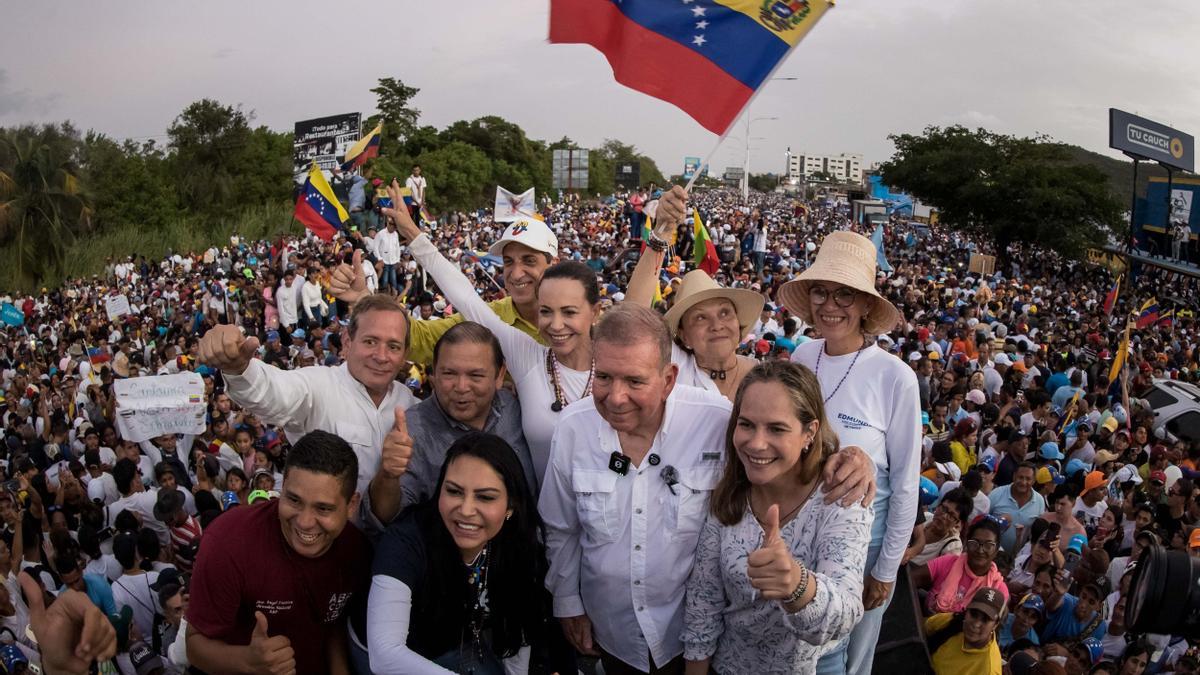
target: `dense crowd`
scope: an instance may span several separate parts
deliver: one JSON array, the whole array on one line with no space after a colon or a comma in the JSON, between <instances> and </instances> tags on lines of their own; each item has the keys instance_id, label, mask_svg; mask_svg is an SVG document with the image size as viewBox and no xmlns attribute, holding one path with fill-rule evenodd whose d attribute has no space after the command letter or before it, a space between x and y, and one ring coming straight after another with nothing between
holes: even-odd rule
<instances>
[{"instance_id":1,"label":"dense crowd","mask_svg":"<svg viewBox=\"0 0 1200 675\"><path fill-rule=\"evenodd\" d=\"M844 198L753 194L645 190L596 198L543 199L536 214L497 224L485 208L420 224L420 203L403 210L400 188L358 178L347 229L329 242L306 235L215 245L206 251L110 260L102 273L32 295L5 295L23 320L0 331L0 416L4 429L0 526L0 659L10 673L31 662L71 671L98 659L122 672L564 672L602 662L604 672L870 672L884 614L919 603L935 672L1187 673L1200 671L1200 655L1188 629L1138 633L1125 621L1131 582L1144 549L1200 555L1200 408L1167 419L1154 411L1189 400L1166 384L1200 380L1193 278L1147 267L1122 278L1119 299L1106 309L1113 272L1027 245L1000 252L973 236L892 216L881 234L888 271ZM115 381L190 372L203 377L207 411L202 434L123 438ZM714 275L695 268L696 217L705 225L719 257ZM1152 296L1165 316L1125 327ZM994 273L970 272L974 255L1000 255ZM128 311L108 312L116 296L128 298Z\"/></svg>"}]
</instances>

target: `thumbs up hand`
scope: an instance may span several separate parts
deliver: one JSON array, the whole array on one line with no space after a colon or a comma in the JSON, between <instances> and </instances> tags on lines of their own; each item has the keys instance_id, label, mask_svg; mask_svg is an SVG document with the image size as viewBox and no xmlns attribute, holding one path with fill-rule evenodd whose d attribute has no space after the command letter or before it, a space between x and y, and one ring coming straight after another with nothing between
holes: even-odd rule
<instances>
[{"instance_id":1,"label":"thumbs up hand","mask_svg":"<svg viewBox=\"0 0 1200 675\"><path fill-rule=\"evenodd\" d=\"M343 263L334 268L330 278L329 292L336 298L351 305L359 299L367 294L368 290L362 266L362 250L355 248L352 255L352 263L348 265Z\"/></svg>"},{"instance_id":2,"label":"thumbs up hand","mask_svg":"<svg viewBox=\"0 0 1200 675\"><path fill-rule=\"evenodd\" d=\"M748 574L751 584L765 599L778 600L787 599L800 584L804 571L794 558L780 534L779 515L779 505L772 505L768 510L763 522L764 536L762 546L748 555Z\"/></svg>"},{"instance_id":3,"label":"thumbs up hand","mask_svg":"<svg viewBox=\"0 0 1200 675\"><path fill-rule=\"evenodd\" d=\"M259 340L255 337L246 337L238 327L230 325L219 325L207 331L201 339L198 354L200 363L216 368L227 374L239 375L245 371L259 347Z\"/></svg>"},{"instance_id":4,"label":"thumbs up hand","mask_svg":"<svg viewBox=\"0 0 1200 675\"><path fill-rule=\"evenodd\" d=\"M398 405L395 409L395 418L393 428L386 436L383 443L380 470L389 478L397 479L405 473L413 452L413 441L408 432L404 408Z\"/></svg>"},{"instance_id":5,"label":"thumbs up hand","mask_svg":"<svg viewBox=\"0 0 1200 675\"><path fill-rule=\"evenodd\" d=\"M290 644L290 640L285 636L269 637L268 632L268 623L264 614L259 611L255 611L255 624L248 650L249 661L248 665L251 672L264 673L270 673L278 675L295 672L296 668L294 652Z\"/></svg>"}]
</instances>

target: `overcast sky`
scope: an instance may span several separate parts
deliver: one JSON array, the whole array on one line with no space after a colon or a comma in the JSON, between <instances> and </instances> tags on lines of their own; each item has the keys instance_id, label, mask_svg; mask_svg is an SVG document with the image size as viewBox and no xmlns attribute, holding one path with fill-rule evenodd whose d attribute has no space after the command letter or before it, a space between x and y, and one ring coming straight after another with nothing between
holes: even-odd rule
<instances>
[{"instance_id":1,"label":"overcast sky","mask_svg":"<svg viewBox=\"0 0 1200 675\"><path fill-rule=\"evenodd\" d=\"M374 3L250 0L187 3L144 0L85 2L0 0L0 125L64 120L117 137L159 137L185 105L204 96L255 111L257 123L288 131L296 120L354 111L373 112L376 79L391 76L421 90L414 101L423 122L441 128L457 120L495 114L520 124L531 137L552 140L568 135L587 148L613 137L633 144L654 158L665 173L680 173L684 155L704 156L717 139L673 106L618 85L601 53L585 45L551 45L546 41L549 3L545 0L417 1ZM1041 134L1107 153L1107 108L1126 109L1194 134L1200 133L1200 83L1194 69L1200 55L1200 1L1178 0L1135 3L1104 0L1016 3L993 0L842 0L798 47L776 74L799 80L770 82L748 111L751 117L779 117L752 125L751 171L782 171L785 148L823 154L861 152L869 164L891 157L888 134L957 123L1020 135ZM717 172L742 162L745 127L740 122L711 162Z\"/></svg>"}]
</instances>

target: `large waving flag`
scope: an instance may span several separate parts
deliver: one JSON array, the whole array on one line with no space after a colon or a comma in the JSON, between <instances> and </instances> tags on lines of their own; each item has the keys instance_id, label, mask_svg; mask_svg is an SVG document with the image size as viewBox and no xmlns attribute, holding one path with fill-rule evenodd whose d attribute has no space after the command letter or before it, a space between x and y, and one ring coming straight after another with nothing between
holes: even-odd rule
<instances>
[{"instance_id":1,"label":"large waving flag","mask_svg":"<svg viewBox=\"0 0 1200 675\"><path fill-rule=\"evenodd\" d=\"M551 0L550 41L554 43L581 43L591 45L606 55L617 81L629 87L676 105L707 129L722 136L774 70L833 4L828 0Z\"/></svg>"},{"instance_id":2,"label":"large waving flag","mask_svg":"<svg viewBox=\"0 0 1200 675\"><path fill-rule=\"evenodd\" d=\"M1156 298L1151 298L1140 308L1135 328L1139 329L1143 329L1153 325L1159 320L1159 308Z\"/></svg>"},{"instance_id":3,"label":"large waving flag","mask_svg":"<svg viewBox=\"0 0 1200 675\"><path fill-rule=\"evenodd\" d=\"M378 124L375 129L352 146L347 152L340 168L344 171L348 171L360 166L370 159L378 156L381 136L382 124Z\"/></svg>"},{"instance_id":4,"label":"large waving flag","mask_svg":"<svg viewBox=\"0 0 1200 675\"><path fill-rule=\"evenodd\" d=\"M1112 311L1119 293L1120 285L1122 280L1122 276L1118 276L1108 294L1106 295L1103 306L1103 311L1106 316L1111 316Z\"/></svg>"},{"instance_id":5,"label":"large waving flag","mask_svg":"<svg viewBox=\"0 0 1200 675\"><path fill-rule=\"evenodd\" d=\"M326 241L331 240L335 234L349 218L348 213L336 198L328 182L319 168L313 163L296 203L294 213L295 217L316 235Z\"/></svg>"},{"instance_id":6,"label":"large waving flag","mask_svg":"<svg viewBox=\"0 0 1200 675\"><path fill-rule=\"evenodd\" d=\"M715 246L708 234L707 230L701 220L699 213L694 208L693 212L694 230L693 261L697 268L704 270L710 276L715 276L720 265Z\"/></svg>"}]
</instances>

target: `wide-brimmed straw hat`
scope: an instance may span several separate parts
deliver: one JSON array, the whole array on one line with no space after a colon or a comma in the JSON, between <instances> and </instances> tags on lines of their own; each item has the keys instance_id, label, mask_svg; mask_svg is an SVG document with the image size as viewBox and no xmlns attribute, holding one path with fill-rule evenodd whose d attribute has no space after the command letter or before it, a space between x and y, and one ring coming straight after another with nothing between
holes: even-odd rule
<instances>
[{"instance_id":1,"label":"wide-brimmed straw hat","mask_svg":"<svg viewBox=\"0 0 1200 675\"><path fill-rule=\"evenodd\" d=\"M798 278L783 285L778 292L778 298L785 307L807 324L815 325L808 289L811 282L824 281L847 286L876 299L875 305L864 318L864 333L871 335L880 335L893 330L903 318L898 309L878 292L875 286L877 267L877 252L873 243L866 237L849 231L838 231L827 235L823 241L812 264Z\"/></svg>"},{"instance_id":2,"label":"wide-brimmed straw hat","mask_svg":"<svg viewBox=\"0 0 1200 675\"><path fill-rule=\"evenodd\" d=\"M677 335L680 322L687 311L699 303L716 298L723 298L728 300L734 305L740 328L739 342L744 339L759 317L764 305L764 298L759 292L742 289L722 287L703 270L693 270L685 275L679 288L675 293L676 299L674 304L665 315L665 320L672 335Z\"/></svg>"}]
</instances>

